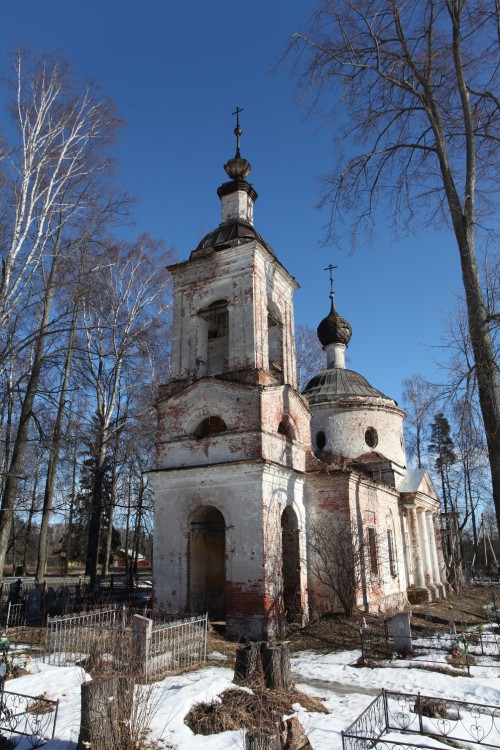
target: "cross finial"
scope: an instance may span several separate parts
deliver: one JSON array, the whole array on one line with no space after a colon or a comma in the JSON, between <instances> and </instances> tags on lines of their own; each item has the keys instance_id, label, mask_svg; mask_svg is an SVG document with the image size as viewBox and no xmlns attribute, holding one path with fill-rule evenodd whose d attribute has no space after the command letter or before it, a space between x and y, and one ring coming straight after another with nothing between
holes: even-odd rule
<instances>
[{"instance_id":1,"label":"cross finial","mask_svg":"<svg viewBox=\"0 0 500 750\"><path fill-rule=\"evenodd\" d=\"M242 130L239 123L239 114L245 109L237 106L235 111L232 114L232 116L236 115L236 126L234 130L234 134L236 135L237 141L236 155L235 158L240 158L240 137L242 133Z\"/></svg>"},{"instance_id":2,"label":"cross finial","mask_svg":"<svg viewBox=\"0 0 500 750\"><path fill-rule=\"evenodd\" d=\"M332 300L332 304L333 304L334 296L334 291L333 270L339 267L331 264L328 266L323 270L328 271L329 271L330 289L330 299Z\"/></svg>"}]
</instances>

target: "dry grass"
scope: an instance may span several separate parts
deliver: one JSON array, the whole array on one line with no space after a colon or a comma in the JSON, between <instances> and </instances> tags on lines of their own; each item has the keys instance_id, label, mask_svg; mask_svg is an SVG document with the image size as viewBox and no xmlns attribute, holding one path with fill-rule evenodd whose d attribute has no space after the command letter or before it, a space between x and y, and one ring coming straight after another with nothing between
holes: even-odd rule
<instances>
[{"instance_id":1,"label":"dry grass","mask_svg":"<svg viewBox=\"0 0 500 750\"><path fill-rule=\"evenodd\" d=\"M273 691L264 689L251 692L235 688L224 691L220 696L209 703L195 704L185 718L185 722L195 734L208 735L215 734L230 730L250 729L256 727L275 727L282 719L285 714L293 713L292 703L300 703L306 710L327 713L327 711L319 699L296 690L292 690L288 692Z\"/></svg>"},{"instance_id":2,"label":"dry grass","mask_svg":"<svg viewBox=\"0 0 500 750\"><path fill-rule=\"evenodd\" d=\"M459 669L466 670L468 666L473 666L477 665L477 662L473 655L462 653L458 656L451 654L446 655L445 659L453 668Z\"/></svg>"},{"instance_id":3,"label":"dry grass","mask_svg":"<svg viewBox=\"0 0 500 750\"><path fill-rule=\"evenodd\" d=\"M25 712L38 715L44 714L51 713L55 711L55 704L49 702L42 696L37 697L39 698L35 698L33 702L28 705Z\"/></svg>"},{"instance_id":4,"label":"dry grass","mask_svg":"<svg viewBox=\"0 0 500 750\"><path fill-rule=\"evenodd\" d=\"M340 651L360 648L360 627L366 623L370 639L384 638L384 615L368 615L360 612L348 619L341 615L324 617L301 628L292 629L287 635L290 651L294 652L303 650L328 651ZM490 586L463 588L459 594L452 594L447 599L423 604L411 607L411 626L414 637L418 637L424 631L449 631L449 622L453 621L460 628L473 626L486 621L486 606L493 601L493 592ZM494 593L497 601L497 605L500 609L500 589L497 585Z\"/></svg>"}]
</instances>

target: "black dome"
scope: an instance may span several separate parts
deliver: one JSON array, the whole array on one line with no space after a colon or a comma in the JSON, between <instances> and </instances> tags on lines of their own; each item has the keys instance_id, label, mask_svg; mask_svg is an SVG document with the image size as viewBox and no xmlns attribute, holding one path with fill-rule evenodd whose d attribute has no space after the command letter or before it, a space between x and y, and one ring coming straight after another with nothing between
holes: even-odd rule
<instances>
[{"instance_id":1,"label":"black dome","mask_svg":"<svg viewBox=\"0 0 500 750\"><path fill-rule=\"evenodd\" d=\"M340 343L347 346L352 336L352 329L348 321L339 315L336 311L332 300L331 310L328 316L322 320L317 329L317 334L320 341L323 346L335 343Z\"/></svg>"},{"instance_id":2,"label":"black dome","mask_svg":"<svg viewBox=\"0 0 500 750\"><path fill-rule=\"evenodd\" d=\"M332 368L321 371L313 378L309 382L303 392L307 397L310 404L312 405L344 399L347 397L371 397L384 399L388 401L393 401L371 385L363 376L356 372L345 368Z\"/></svg>"},{"instance_id":3,"label":"black dome","mask_svg":"<svg viewBox=\"0 0 500 750\"><path fill-rule=\"evenodd\" d=\"M196 248L191 254L190 258L205 254L213 250L218 250L233 246L239 245L254 240L258 240L274 257L275 254L271 247L255 229L252 224L240 219L236 219L222 224L216 229L205 235Z\"/></svg>"}]
</instances>

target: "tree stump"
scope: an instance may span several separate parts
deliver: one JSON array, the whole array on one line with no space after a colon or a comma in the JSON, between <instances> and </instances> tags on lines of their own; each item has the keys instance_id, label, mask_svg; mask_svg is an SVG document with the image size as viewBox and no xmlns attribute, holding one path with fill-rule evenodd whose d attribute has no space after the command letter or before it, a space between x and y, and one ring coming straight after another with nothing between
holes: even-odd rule
<instances>
[{"instance_id":1,"label":"tree stump","mask_svg":"<svg viewBox=\"0 0 500 750\"><path fill-rule=\"evenodd\" d=\"M282 682L283 690L287 691L291 690L293 686L293 682L291 670L290 653L287 645L283 644L281 646L281 664Z\"/></svg>"},{"instance_id":2,"label":"tree stump","mask_svg":"<svg viewBox=\"0 0 500 750\"><path fill-rule=\"evenodd\" d=\"M105 679L88 682L81 685L81 725L77 750L86 750L86 748L99 748L99 750L119 750L130 746L131 733L130 720L132 708L134 683L131 677L116 675Z\"/></svg>"},{"instance_id":3,"label":"tree stump","mask_svg":"<svg viewBox=\"0 0 500 750\"><path fill-rule=\"evenodd\" d=\"M247 731L245 738L245 750L281 750L281 743L279 730L277 728L263 727L259 727Z\"/></svg>"},{"instance_id":4,"label":"tree stump","mask_svg":"<svg viewBox=\"0 0 500 750\"><path fill-rule=\"evenodd\" d=\"M235 684L246 684L259 678L261 673L261 642L253 642L237 650L236 654L234 676L234 680Z\"/></svg>"},{"instance_id":5,"label":"tree stump","mask_svg":"<svg viewBox=\"0 0 500 750\"><path fill-rule=\"evenodd\" d=\"M284 644L272 646L264 642L254 642L236 650L234 680L235 684L243 685L261 683L263 676L265 687L269 689L289 691L293 685L289 652L288 647Z\"/></svg>"},{"instance_id":6,"label":"tree stump","mask_svg":"<svg viewBox=\"0 0 500 750\"><path fill-rule=\"evenodd\" d=\"M277 690L283 690L287 691L291 689L292 685L290 658L288 647L285 645L270 647L265 643L261 652L264 677L265 684L268 689Z\"/></svg>"}]
</instances>

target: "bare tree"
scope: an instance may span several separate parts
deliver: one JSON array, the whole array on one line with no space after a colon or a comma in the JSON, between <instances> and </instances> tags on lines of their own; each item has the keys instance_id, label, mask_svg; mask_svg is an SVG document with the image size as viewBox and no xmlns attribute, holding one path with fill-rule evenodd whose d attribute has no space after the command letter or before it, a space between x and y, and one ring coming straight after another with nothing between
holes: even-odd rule
<instances>
[{"instance_id":1,"label":"bare tree","mask_svg":"<svg viewBox=\"0 0 500 750\"><path fill-rule=\"evenodd\" d=\"M423 377L419 374L415 374L409 378L403 380L403 399L407 413L407 421L411 426L413 433L410 440L407 440L410 454L416 455L418 468L422 468L424 455L426 435L430 421L433 415L432 408L436 399L436 388L431 384L425 381Z\"/></svg>"},{"instance_id":2,"label":"bare tree","mask_svg":"<svg viewBox=\"0 0 500 750\"><path fill-rule=\"evenodd\" d=\"M90 521L86 571L93 582L96 577L103 506L103 488L113 436L122 430L128 416L128 409L118 414L118 405L123 383L123 375L127 366L132 369L141 350L143 337L166 317L167 300L166 296L169 286L169 275L158 270L156 259L162 245L143 235L135 245L115 244L109 266L102 268L82 303L82 317L84 328L81 345L82 353L79 365L82 386L93 392L94 405L93 426L90 442L93 465L92 509ZM134 379L128 379L131 388L141 386Z\"/></svg>"},{"instance_id":3,"label":"bare tree","mask_svg":"<svg viewBox=\"0 0 500 750\"><path fill-rule=\"evenodd\" d=\"M80 93L75 93L67 65L46 59L34 64L19 52L13 62L13 76L9 82L13 97L12 109L17 139L3 160L2 201L4 227L2 253L2 271L0 277L0 328L1 332L24 298L42 261L54 238L75 214L83 212L93 196L89 183L99 174L103 174L109 169L111 161L103 149L114 137L117 121L112 104L103 97L99 97L90 84ZM0 366L7 361L9 352L3 349Z\"/></svg>"},{"instance_id":4,"label":"bare tree","mask_svg":"<svg viewBox=\"0 0 500 750\"><path fill-rule=\"evenodd\" d=\"M311 378L315 376L321 369L324 369L326 357L315 331L307 325L297 325L295 335L298 389L301 393L304 390Z\"/></svg>"},{"instance_id":5,"label":"bare tree","mask_svg":"<svg viewBox=\"0 0 500 750\"><path fill-rule=\"evenodd\" d=\"M491 333L492 320L483 293L476 255L476 232L479 220L484 221L490 206L497 203L498 188L500 103L498 93L499 4L479 0L424 0L417 4L393 0L321 0L307 32L294 36L305 87L316 92L315 104L327 102L327 111L341 112L336 122L337 143L346 150L336 170L326 178L325 202L332 208L332 232L347 212L355 212L354 233L372 223L377 201L388 196L396 224L403 224L415 231L415 219L431 222L449 220L458 246L482 417L485 426L497 519L500 524L500 382ZM360 153L352 156L352 141L361 146Z\"/></svg>"},{"instance_id":6,"label":"bare tree","mask_svg":"<svg viewBox=\"0 0 500 750\"><path fill-rule=\"evenodd\" d=\"M310 571L324 589L332 609L340 606L346 617L351 617L356 607L357 601L365 586L370 572L378 575L383 573L386 557L383 553L384 545L377 537L375 529L370 532L344 514L337 514L326 518L316 518L309 524L307 540L308 548L308 563Z\"/></svg>"},{"instance_id":7,"label":"bare tree","mask_svg":"<svg viewBox=\"0 0 500 750\"><path fill-rule=\"evenodd\" d=\"M17 139L4 162L1 199L3 227L1 244L2 268L0 276L0 373L14 361L19 363L19 353L32 346L33 356L22 386L19 415L12 439L12 447L2 493L0 521L0 579L2 574L17 494L29 437L29 430L51 334L55 328L54 305L61 280L61 267L71 254L77 231L80 239L89 232L89 224L84 221L91 213L94 218L95 196L104 188L99 178L108 171L110 160L105 150L113 136L117 124L112 106L87 86L83 92L75 92L67 68L56 62L44 60L33 67L20 53L15 59L15 75L12 87L14 95L13 110ZM15 321L17 335L10 335Z\"/></svg>"}]
</instances>

